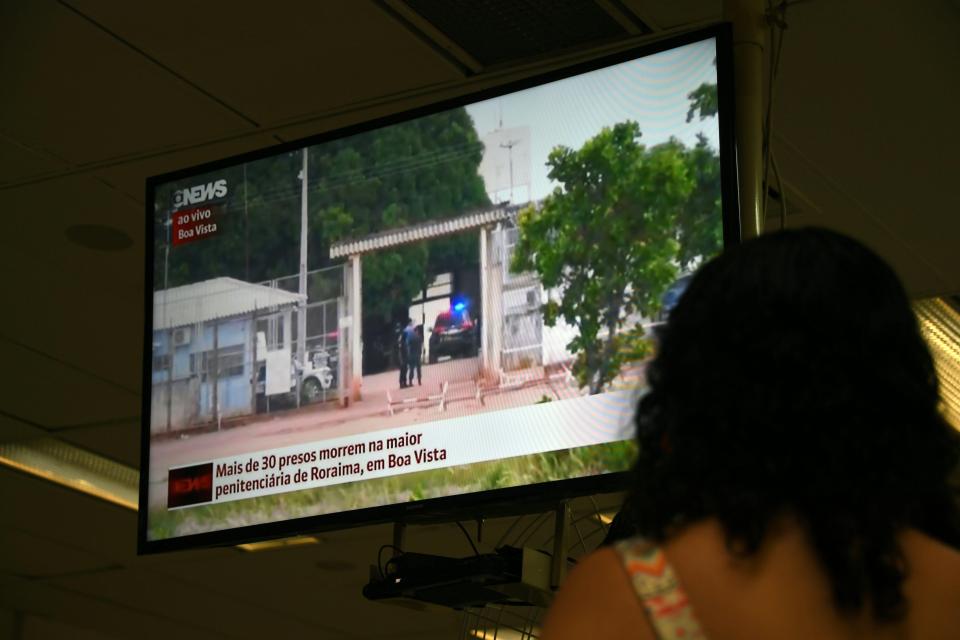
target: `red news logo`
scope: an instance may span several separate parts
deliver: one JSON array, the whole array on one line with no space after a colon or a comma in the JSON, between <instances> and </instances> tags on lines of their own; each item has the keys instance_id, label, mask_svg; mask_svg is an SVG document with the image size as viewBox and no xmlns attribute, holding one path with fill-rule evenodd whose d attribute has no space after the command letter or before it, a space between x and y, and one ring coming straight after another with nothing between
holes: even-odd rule
<instances>
[{"instance_id":1,"label":"red news logo","mask_svg":"<svg viewBox=\"0 0 960 640\"><path fill-rule=\"evenodd\" d=\"M175 494L183 494L212 489L212 478L205 476L206 477L187 478L175 480L171 484L171 491Z\"/></svg>"},{"instance_id":2,"label":"red news logo","mask_svg":"<svg viewBox=\"0 0 960 640\"><path fill-rule=\"evenodd\" d=\"M168 508L179 507L210 502L213 494L213 463L203 464L169 470L168 479Z\"/></svg>"}]
</instances>

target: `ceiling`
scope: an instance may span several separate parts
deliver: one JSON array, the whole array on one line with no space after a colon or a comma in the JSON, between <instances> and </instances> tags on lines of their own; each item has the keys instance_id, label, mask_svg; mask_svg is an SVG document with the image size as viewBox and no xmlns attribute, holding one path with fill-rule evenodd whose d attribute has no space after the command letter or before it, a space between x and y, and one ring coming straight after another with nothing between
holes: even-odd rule
<instances>
[{"instance_id":1,"label":"ceiling","mask_svg":"<svg viewBox=\"0 0 960 640\"><path fill-rule=\"evenodd\" d=\"M130 466L138 466L144 263L144 180L148 176L287 141L492 85L604 51L720 19L719 0L568 0L553 2L386 0L272 1L269 5L214 2L95 2L91 0L4 0L0 5L0 213L7 226L0 238L3 309L0 319L0 360L5 364L0 396L0 438L9 441L51 435ZM789 225L822 225L851 233L890 260L915 298L960 293L960 191L954 188L960 133L954 112L960 98L960 5L953 0L810 0L790 7L774 107L774 150L790 203ZM139 558L135 554L135 513L4 468L0 474L5 506L0 515L0 628L25 638L201 637L311 634L323 638L456 638L460 618L450 611L421 612L365 602L359 594L377 549L391 534L384 526L324 535L321 544L257 553L220 549ZM68 240L68 227L93 223L121 229L134 241L119 252L91 250ZM436 552L463 553L462 533L450 525L413 531L410 542Z\"/></svg>"}]
</instances>

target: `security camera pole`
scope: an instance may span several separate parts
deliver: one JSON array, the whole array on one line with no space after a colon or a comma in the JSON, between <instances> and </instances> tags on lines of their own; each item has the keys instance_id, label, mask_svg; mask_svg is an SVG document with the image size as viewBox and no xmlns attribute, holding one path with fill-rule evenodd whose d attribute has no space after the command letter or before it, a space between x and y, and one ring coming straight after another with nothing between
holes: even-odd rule
<instances>
[{"instance_id":1,"label":"security camera pole","mask_svg":"<svg viewBox=\"0 0 960 640\"><path fill-rule=\"evenodd\" d=\"M508 142L500 144L500 147L508 150L509 162L510 199L511 205L514 200L513 168L512 155L512 149L520 143L520 140L509 140Z\"/></svg>"}]
</instances>

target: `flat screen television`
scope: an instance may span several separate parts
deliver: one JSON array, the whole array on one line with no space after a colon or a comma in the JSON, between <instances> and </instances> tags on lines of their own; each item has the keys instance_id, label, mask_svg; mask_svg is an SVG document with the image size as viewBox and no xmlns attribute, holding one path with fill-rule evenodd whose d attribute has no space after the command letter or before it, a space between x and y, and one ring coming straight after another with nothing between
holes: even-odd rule
<instances>
[{"instance_id":1,"label":"flat screen television","mask_svg":"<svg viewBox=\"0 0 960 640\"><path fill-rule=\"evenodd\" d=\"M656 334L696 267L738 237L728 29L717 26L477 93L287 144L148 179L143 434L139 522L140 552L233 543L382 521L492 515L565 497L623 489L634 454L632 417Z\"/></svg>"}]
</instances>

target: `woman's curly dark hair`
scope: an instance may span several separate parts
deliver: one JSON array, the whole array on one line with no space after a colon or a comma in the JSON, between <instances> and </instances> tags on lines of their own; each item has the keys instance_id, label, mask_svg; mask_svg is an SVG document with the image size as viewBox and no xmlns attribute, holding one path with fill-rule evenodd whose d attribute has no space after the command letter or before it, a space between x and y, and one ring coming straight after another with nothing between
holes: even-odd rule
<instances>
[{"instance_id":1,"label":"woman's curly dark hair","mask_svg":"<svg viewBox=\"0 0 960 640\"><path fill-rule=\"evenodd\" d=\"M835 606L850 614L868 606L878 621L899 619L907 605L901 589L907 570L896 534L911 527L960 548L960 513L949 477L960 459L960 439L940 414L938 383L933 363L901 283L889 266L859 242L825 229L808 229L770 234L733 248L707 264L694 277L660 335L658 352L647 371L650 391L640 402L637 415L639 452L632 508L641 534L661 542L683 525L711 516L720 520L732 551L748 555L758 550L773 519L788 513L798 516L832 585Z\"/></svg>"}]
</instances>

